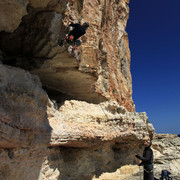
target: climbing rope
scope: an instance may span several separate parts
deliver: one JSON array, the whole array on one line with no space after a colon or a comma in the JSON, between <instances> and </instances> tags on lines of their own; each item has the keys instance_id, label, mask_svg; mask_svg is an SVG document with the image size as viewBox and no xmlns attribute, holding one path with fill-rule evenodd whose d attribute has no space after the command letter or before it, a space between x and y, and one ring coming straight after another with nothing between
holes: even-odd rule
<instances>
[{"instance_id":1,"label":"climbing rope","mask_svg":"<svg viewBox=\"0 0 180 180\"><path fill-rule=\"evenodd\" d=\"M141 169L139 165L140 178L140 180L141 180Z\"/></svg>"},{"instance_id":2,"label":"climbing rope","mask_svg":"<svg viewBox=\"0 0 180 180\"><path fill-rule=\"evenodd\" d=\"M108 116L105 112L100 102L99 105L101 107L102 111L107 119L108 120L109 120ZM118 136L118 134L114 126L113 125L112 123L112 128L113 128L117 136ZM94 94L96 93L94 92L96 91L92 89L96 89L92 87L92 86L91 84L91 89ZM95 94L96 102L97 101L98 103L98 99Z\"/></svg>"}]
</instances>

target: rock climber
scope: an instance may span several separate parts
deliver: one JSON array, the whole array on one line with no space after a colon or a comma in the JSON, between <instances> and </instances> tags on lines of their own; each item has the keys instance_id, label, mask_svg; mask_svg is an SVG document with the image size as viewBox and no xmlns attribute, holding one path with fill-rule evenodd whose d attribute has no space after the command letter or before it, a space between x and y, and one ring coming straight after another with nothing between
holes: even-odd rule
<instances>
[{"instance_id":1,"label":"rock climber","mask_svg":"<svg viewBox=\"0 0 180 180\"><path fill-rule=\"evenodd\" d=\"M72 23L68 26L73 28L65 37L59 44L61 46L63 43L65 41L70 44L74 43L73 44L73 45L78 46L82 43L79 41L77 41L78 39L79 38L85 34L88 27L89 27L89 23L88 22L84 22L86 23L83 23L83 25L78 24L80 23L74 23L76 24Z\"/></svg>"},{"instance_id":2,"label":"rock climber","mask_svg":"<svg viewBox=\"0 0 180 180\"><path fill-rule=\"evenodd\" d=\"M73 39L73 40L75 43L77 39L85 34L88 27L89 27L89 23L88 22L84 22L82 26L81 25L77 23L75 24L71 23L69 26L69 27L73 27L73 30L71 31L70 32L68 35L69 38Z\"/></svg>"},{"instance_id":3,"label":"rock climber","mask_svg":"<svg viewBox=\"0 0 180 180\"><path fill-rule=\"evenodd\" d=\"M152 143L150 139L151 138L145 138L144 140L144 144L145 148L143 152L143 156L139 156L138 154L134 155L137 156L135 157L141 160L141 164L140 162L139 166L144 166L144 180L154 180L153 167L153 152L151 148L150 147Z\"/></svg>"}]
</instances>

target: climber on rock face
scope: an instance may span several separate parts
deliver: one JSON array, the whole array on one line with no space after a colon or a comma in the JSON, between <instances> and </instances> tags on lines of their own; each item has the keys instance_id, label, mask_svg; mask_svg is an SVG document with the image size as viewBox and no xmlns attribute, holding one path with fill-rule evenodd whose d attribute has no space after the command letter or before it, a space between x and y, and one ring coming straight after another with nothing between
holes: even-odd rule
<instances>
[{"instance_id":1,"label":"climber on rock face","mask_svg":"<svg viewBox=\"0 0 180 180\"><path fill-rule=\"evenodd\" d=\"M88 22L84 22L86 23L83 23L83 25L78 24L80 23L74 23L76 24L72 23L68 26L74 28L68 33L70 34L67 34L63 40L64 41L65 41L70 44L72 44L72 41L74 45L78 46L82 43L79 41L77 41L78 39L79 38L85 34L88 27L89 27L89 23ZM59 44L61 46L63 44L62 40Z\"/></svg>"},{"instance_id":2,"label":"climber on rock face","mask_svg":"<svg viewBox=\"0 0 180 180\"><path fill-rule=\"evenodd\" d=\"M82 36L86 33L86 29L89 27L89 23L85 22L85 23L82 24L84 25L81 25L77 23L75 24L71 23L69 26L69 27L73 27L73 30L71 31L70 32L68 35L69 38L73 38L71 39L75 42L78 38Z\"/></svg>"}]
</instances>

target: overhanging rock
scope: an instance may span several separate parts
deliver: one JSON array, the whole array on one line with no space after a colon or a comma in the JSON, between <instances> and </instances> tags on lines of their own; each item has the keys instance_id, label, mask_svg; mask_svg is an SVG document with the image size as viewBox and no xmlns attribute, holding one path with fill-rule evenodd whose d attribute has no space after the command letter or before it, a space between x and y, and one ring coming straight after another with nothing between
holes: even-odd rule
<instances>
[{"instance_id":1,"label":"overhanging rock","mask_svg":"<svg viewBox=\"0 0 180 180\"><path fill-rule=\"evenodd\" d=\"M45 4L37 3L33 0L28 6L27 15L23 17L22 21L18 28L12 33L2 31L0 35L1 43L1 48L5 56L3 63L23 68L29 70L34 73L38 74L44 86L61 93L65 93L73 99L82 100L89 102L98 103L108 99L116 100L119 104L124 106L129 111L136 111L132 99L132 86L130 70L130 54L127 34L125 30L129 12L128 1L112 3L113 2L75 1L59 1L55 3L47 0ZM81 38L82 44L78 49L76 58L69 55L64 47L58 47L58 41L62 39L67 32L67 25L71 22L78 22L82 23L88 21L90 24L86 34ZM93 18L90 14L94 14ZM117 13L114 13L115 9Z\"/></svg>"}]
</instances>

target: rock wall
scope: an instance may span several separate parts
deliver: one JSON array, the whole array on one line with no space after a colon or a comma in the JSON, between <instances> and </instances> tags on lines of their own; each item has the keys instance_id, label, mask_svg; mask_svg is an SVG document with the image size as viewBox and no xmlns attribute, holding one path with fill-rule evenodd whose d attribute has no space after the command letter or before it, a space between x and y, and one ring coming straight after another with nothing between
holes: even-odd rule
<instances>
[{"instance_id":1,"label":"rock wall","mask_svg":"<svg viewBox=\"0 0 180 180\"><path fill-rule=\"evenodd\" d=\"M128 0L99 0L95 1L86 0L2 0L0 5L0 106L0 180L38 180L83 180L110 179L114 180L121 179L139 179L139 169L134 155L143 150L142 139L146 136L153 138L154 128L148 121L146 113L136 113L132 97L132 86L130 70L130 54L127 34L125 30L129 12ZM82 23L87 21L91 24L85 35L81 38L82 44L73 55L69 53L66 46L60 47L58 43L68 31L67 25L71 23ZM166 142L161 140L161 144L153 145L154 151L163 158L167 150L161 151L162 144ZM178 177L178 157L174 163L174 155L171 160L177 167L172 172ZM160 168L166 167L167 161L161 161L157 155L157 161L163 164Z\"/></svg>"},{"instance_id":2,"label":"rock wall","mask_svg":"<svg viewBox=\"0 0 180 180\"><path fill-rule=\"evenodd\" d=\"M125 30L129 12L128 0L120 1L109 1L103 0L97 1L85 0L57 1L53 0L37 1L33 1L22 2L16 2L20 6L24 13L20 13L17 7L12 13L18 17L17 20L10 16L8 21L5 21L6 15L3 10L4 21L0 23L0 30L2 30L0 34L0 45L4 56L3 63L10 65L17 66L29 70L34 73L38 74L44 86L47 88L67 95L74 99L88 101L86 102L97 103L107 100L116 100L119 104L124 106L129 111L134 111L135 109L132 99L132 86L130 70L130 54L127 34ZM65 47L58 47L58 41L64 37L68 30L67 25L71 23L78 23L89 22L90 26L87 31L86 35L81 38L82 44L78 49L75 57L71 55L67 52ZM0 5L4 10L5 4L9 2L4 1ZM9 21L13 21L17 25L10 26ZM14 7L14 2L11 3L7 6ZM22 22L18 21L22 18Z\"/></svg>"},{"instance_id":3,"label":"rock wall","mask_svg":"<svg viewBox=\"0 0 180 180\"><path fill-rule=\"evenodd\" d=\"M119 168L129 164L133 165L137 163L134 154L142 149L141 140L144 136L152 136L154 132L153 126L148 123L146 114L142 113L128 112L123 106L119 106L116 101L105 102L98 104L91 104L84 101L71 100L65 101L63 105L59 106L51 101L46 93L43 89L37 75L32 75L28 72L22 69L0 64L0 92L1 96L0 107L0 156L1 160L0 165L0 179L8 180L31 179L59 179L63 180L68 179L92 179L99 178L103 172L114 172Z\"/></svg>"}]
</instances>

